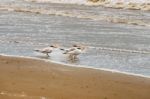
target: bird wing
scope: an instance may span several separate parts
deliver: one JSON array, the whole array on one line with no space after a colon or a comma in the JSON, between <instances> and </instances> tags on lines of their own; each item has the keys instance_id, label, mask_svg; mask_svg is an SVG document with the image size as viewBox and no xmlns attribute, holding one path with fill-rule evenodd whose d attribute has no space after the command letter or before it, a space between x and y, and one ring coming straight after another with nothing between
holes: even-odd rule
<instances>
[{"instance_id":1,"label":"bird wing","mask_svg":"<svg viewBox=\"0 0 150 99\"><path fill-rule=\"evenodd\" d=\"M46 53L51 53L52 52L52 48L48 47L43 49L42 48L41 52Z\"/></svg>"},{"instance_id":2,"label":"bird wing","mask_svg":"<svg viewBox=\"0 0 150 99\"><path fill-rule=\"evenodd\" d=\"M52 52L52 48L48 47L41 49L37 49L33 51L35 51L43 53L51 53Z\"/></svg>"},{"instance_id":3,"label":"bird wing","mask_svg":"<svg viewBox=\"0 0 150 99\"><path fill-rule=\"evenodd\" d=\"M75 48L68 48L70 49L66 49L64 53L65 54L72 53L73 50L74 52Z\"/></svg>"}]
</instances>

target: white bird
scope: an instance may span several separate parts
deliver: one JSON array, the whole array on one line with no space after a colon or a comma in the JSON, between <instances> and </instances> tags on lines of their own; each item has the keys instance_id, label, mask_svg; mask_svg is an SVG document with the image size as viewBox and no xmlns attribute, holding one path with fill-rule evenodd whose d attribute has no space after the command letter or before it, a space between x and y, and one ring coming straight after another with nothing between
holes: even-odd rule
<instances>
[{"instance_id":1,"label":"white bird","mask_svg":"<svg viewBox=\"0 0 150 99\"><path fill-rule=\"evenodd\" d=\"M53 48L57 48L57 46L51 45L51 46L43 48L44 49L36 49L33 51L39 52L45 54L49 57L49 53L53 53L51 52L55 49Z\"/></svg>"},{"instance_id":2,"label":"white bird","mask_svg":"<svg viewBox=\"0 0 150 99\"><path fill-rule=\"evenodd\" d=\"M69 52L70 51L76 50L75 49L75 47L70 47L72 48L66 48L68 49L62 48L59 49L65 52L62 54L65 54Z\"/></svg>"},{"instance_id":3,"label":"white bird","mask_svg":"<svg viewBox=\"0 0 150 99\"><path fill-rule=\"evenodd\" d=\"M66 52L62 53L64 54L68 54L69 56L69 58L72 58L70 59L75 60L79 54L80 55L83 51L82 48L78 47L72 47L68 49L60 49Z\"/></svg>"}]
</instances>

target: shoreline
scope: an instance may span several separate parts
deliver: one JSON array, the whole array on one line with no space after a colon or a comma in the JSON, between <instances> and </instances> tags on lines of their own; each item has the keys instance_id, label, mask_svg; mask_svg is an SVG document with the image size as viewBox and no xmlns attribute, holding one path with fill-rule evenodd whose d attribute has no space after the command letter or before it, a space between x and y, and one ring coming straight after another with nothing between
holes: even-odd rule
<instances>
[{"instance_id":1,"label":"shoreline","mask_svg":"<svg viewBox=\"0 0 150 99\"><path fill-rule=\"evenodd\" d=\"M115 73L127 75L132 76L138 77L142 77L145 78L150 79L150 76L142 75L143 74L138 74L127 72L126 72L115 70L103 68L95 68L90 66L80 65L69 64L61 62L51 60L36 58L37 57L24 56L10 55L4 54L0 54L0 58L1 56L4 57L2 56L7 57L18 58L22 58L34 60L37 60L45 62L53 63L59 65L64 65L68 67L81 68L89 69L98 70L102 71Z\"/></svg>"},{"instance_id":2,"label":"shoreline","mask_svg":"<svg viewBox=\"0 0 150 99\"><path fill-rule=\"evenodd\" d=\"M0 55L0 98L7 99L18 99L22 98L33 99L68 99L149 99L150 97L149 93L150 91L150 79L148 78L141 77L137 76L126 75L121 73L115 73L107 71L94 69L84 68L81 67L79 68L74 67L60 64L53 63L53 62L35 59L16 57L6 56Z\"/></svg>"}]
</instances>

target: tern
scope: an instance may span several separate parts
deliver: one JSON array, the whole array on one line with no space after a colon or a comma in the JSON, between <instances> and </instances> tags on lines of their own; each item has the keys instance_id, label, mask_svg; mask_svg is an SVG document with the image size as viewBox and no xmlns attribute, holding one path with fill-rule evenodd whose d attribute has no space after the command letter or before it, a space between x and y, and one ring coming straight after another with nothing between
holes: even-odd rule
<instances>
[{"instance_id":1,"label":"tern","mask_svg":"<svg viewBox=\"0 0 150 99\"><path fill-rule=\"evenodd\" d=\"M43 48L44 49L36 49L33 51L39 52L45 54L49 57L49 53L53 53L51 52L56 48L58 47L54 45L51 45L51 46Z\"/></svg>"},{"instance_id":2,"label":"tern","mask_svg":"<svg viewBox=\"0 0 150 99\"><path fill-rule=\"evenodd\" d=\"M69 58L72 58L70 59L75 60L79 54L80 55L82 52L83 54L83 49L79 47L72 47L68 49L62 49L64 48L59 49L64 51L63 55L64 54L68 54L69 56Z\"/></svg>"}]
</instances>

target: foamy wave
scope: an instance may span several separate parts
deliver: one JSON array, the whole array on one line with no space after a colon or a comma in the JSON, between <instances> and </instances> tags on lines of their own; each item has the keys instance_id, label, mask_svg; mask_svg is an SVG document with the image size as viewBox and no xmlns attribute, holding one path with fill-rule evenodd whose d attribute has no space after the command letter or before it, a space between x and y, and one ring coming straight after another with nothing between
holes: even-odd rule
<instances>
[{"instance_id":1,"label":"foamy wave","mask_svg":"<svg viewBox=\"0 0 150 99\"><path fill-rule=\"evenodd\" d=\"M35 2L45 2L58 3L73 4L78 4L82 5L81 4L93 6L101 6L115 8L120 9L124 9L139 10L143 10L150 11L150 0L26 0L24 1Z\"/></svg>"},{"instance_id":2,"label":"foamy wave","mask_svg":"<svg viewBox=\"0 0 150 99\"><path fill-rule=\"evenodd\" d=\"M88 2L85 0L26 0L24 1L35 2L48 2L55 3L59 3L72 4L86 4Z\"/></svg>"},{"instance_id":3,"label":"foamy wave","mask_svg":"<svg viewBox=\"0 0 150 99\"><path fill-rule=\"evenodd\" d=\"M150 2L149 0L109 0L109 1L114 3L118 2L131 3L146 3Z\"/></svg>"},{"instance_id":4,"label":"foamy wave","mask_svg":"<svg viewBox=\"0 0 150 99\"><path fill-rule=\"evenodd\" d=\"M102 47L91 47L99 50L102 50L113 51L120 52L133 53L146 54L150 54L150 51L142 50L136 50L122 49L116 48Z\"/></svg>"},{"instance_id":5,"label":"foamy wave","mask_svg":"<svg viewBox=\"0 0 150 99\"><path fill-rule=\"evenodd\" d=\"M90 5L95 5L97 6L102 5L100 6L115 8L120 9L124 9L139 10L143 10L150 11L150 0L90 0L89 6ZM93 2L93 1L97 1L98 2ZM102 2L103 1L105 2Z\"/></svg>"},{"instance_id":6,"label":"foamy wave","mask_svg":"<svg viewBox=\"0 0 150 99\"><path fill-rule=\"evenodd\" d=\"M39 14L54 15L60 16L71 17L86 19L88 19L100 21L105 21L115 23L128 24L137 25L144 26L148 26L149 28L150 24L150 23L146 22L142 21L144 20L136 19L131 18L133 19L131 19L114 16L100 15L93 15L86 13L81 13L73 11L74 12L69 12L64 10L60 10L50 9L49 10L40 8L33 8L21 7L9 5L0 5L0 10L4 10L11 11L19 12L34 13Z\"/></svg>"}]
</instances>

